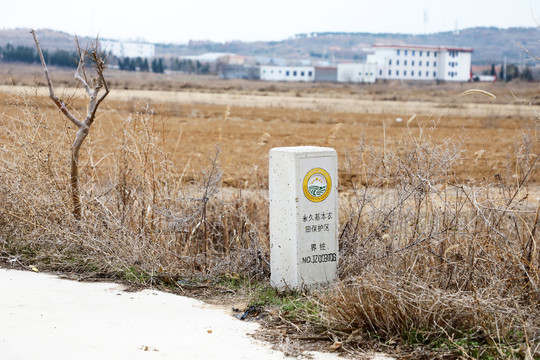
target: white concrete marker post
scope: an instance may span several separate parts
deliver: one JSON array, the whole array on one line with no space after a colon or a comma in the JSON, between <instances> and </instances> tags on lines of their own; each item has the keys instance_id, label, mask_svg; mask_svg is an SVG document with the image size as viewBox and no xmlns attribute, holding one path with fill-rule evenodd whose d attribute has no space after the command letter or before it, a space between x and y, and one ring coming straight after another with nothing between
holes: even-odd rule
<instances>
[{"instance_id":1,"label":"white concrete marker post","mask_svg":"<svg viewBox=\"0 0 540 360\"><path fill-rule=\"evenodd\" d=\"M270 243L271 285L279 289L290 288L328 283L336 279L339 255L338 250L338 197L337 154L334 149L323 147L306 147L284 147L271 149L269 156Z\"/></svg>"}]
</instances>

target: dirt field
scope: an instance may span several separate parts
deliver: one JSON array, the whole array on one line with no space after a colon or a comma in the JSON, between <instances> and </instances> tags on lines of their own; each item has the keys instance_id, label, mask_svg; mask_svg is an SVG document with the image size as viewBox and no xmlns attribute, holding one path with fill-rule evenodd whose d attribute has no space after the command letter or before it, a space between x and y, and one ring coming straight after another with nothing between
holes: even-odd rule
<instances>
[{"instance_id":1,"label":"dirt field","mask_svg":"<svg viewBox=\"0 0 540 360\"><path fill-rule=\"evenodd\" d=\"M493 177L498 181L516 181L514 157L526 134L536 138L536 114L540 109L534 84L516 82L507 84L464 83L460 84L384 83L370 85L308 84L289 84L254 81L228 81L207 77L196 78L183 75L156 76L110 71L112 91L91 133L90 143L95 154L99 154L99 147L107 144L122 121L138 111L155 114L165 150L174 163L183 171L187 180L194 178L206 167L217 146L221 149L220 163L225 185L244 188L261 188L267 185L268 152L271 147L304 145L331 146L337 150L342 165L346 153L354 153L362 143L377 148L397 146L405 139L417 138L420 132L438 144L448 141L459 143L464 152L463 159L454 172L462 181L473 181ZM62 127L67 123L47 97L39 67L8 67L2 65L0 71L4 85L0 86L0 113L12 114L8 99L17 94L28 93L40 109L48 109ZM69 71L52 69L51 73L58 94L76 95L71 102L74 107L83 106L82 93L65 86L74 84ZM493 93L497 99L477 93L452 99L467 89L482 89ZM341 183L346 185L350 182L345 170L340 169ZM408 121L415 114L415 120Z\"/></svg>"}]
</instances>

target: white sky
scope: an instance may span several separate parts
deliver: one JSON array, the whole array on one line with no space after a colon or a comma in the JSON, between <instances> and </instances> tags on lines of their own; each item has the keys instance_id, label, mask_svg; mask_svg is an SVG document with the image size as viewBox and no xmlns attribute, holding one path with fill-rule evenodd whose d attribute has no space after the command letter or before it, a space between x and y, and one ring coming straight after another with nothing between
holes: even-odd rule
<instances>
[{"instance_id":1,"label":"white sky","mask_svg":"<svg viewBox=\"0 0 540 360\"><path fill-rule=\"evenodd\" d=\"M246 0L136 0L129 1L101 0L81 1L77 0L2 0L0 7L0 28L26 27L35 29L48 28L84 36L119 39L142 39L153 42L170 43L184 43L191 39L220 41L241 40L281 40L292 36L296 33L332 31L363 32L428 33L452 30L478 26L515 27L526 27L537 26L540 21L540 0L327 0L276 0L268 1Z\"/></svg>"}]
</instances>

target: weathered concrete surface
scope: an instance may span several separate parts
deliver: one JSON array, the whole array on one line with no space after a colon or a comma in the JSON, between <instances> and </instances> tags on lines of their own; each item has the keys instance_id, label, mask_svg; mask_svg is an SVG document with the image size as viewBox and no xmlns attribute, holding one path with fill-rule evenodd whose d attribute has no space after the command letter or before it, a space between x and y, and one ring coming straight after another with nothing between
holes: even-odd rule
<instances>
[{"instance_id":1,"label":"weathered concrete surface","mask_svg":"<svg viewBox=\"0 0 540 360\"><path fill-rule=\"evenodd\" d=\"M125 291L122 285L111 283L85 283L62 279L52 275L27 271L0 269L0 360L16 360L113 359L117 360L156 359L227 359L266 360L289 359L281 352L272 350L269 344L253 339L249 334L259 327L257 323L240 321L230 315L226 309L206 304L197 300L153 290L146 290L134 293ZM343 359L335 354L311 352L312 360ZM392 359L375 353L371 358L381 360Z\"/></svg>"},{"instance_id":2,"label":"weathered concrete surface","mask_svg":"<svg viewBox=\"0 0 540 360\"><path fill-rule=\"evenodd\" d=\"M0 269L0 359L10 360L53 359L221 359L285 359L283 353L271 350L268 344L254 340L249 334L258 328L257 324L238 320L228 314L226 310L207 305L198 300L152 290L146 290L134 293L123 291L123 286L111 283L84 283L61 279L52 275L21 271ZM316 353L314 359L336 359L337 355Z\"/></svg>"}]
</instances>

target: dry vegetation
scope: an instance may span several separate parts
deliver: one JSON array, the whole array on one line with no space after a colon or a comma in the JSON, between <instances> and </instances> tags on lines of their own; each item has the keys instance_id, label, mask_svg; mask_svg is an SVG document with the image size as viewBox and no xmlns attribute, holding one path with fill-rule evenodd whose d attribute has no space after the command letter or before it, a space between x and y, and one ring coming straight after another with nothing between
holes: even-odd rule
<instances>
[{"instance_id":1,"label":"dry vegetation","mask_svg":"<svg viewBox=\"0 0 540 360\"><path fill-rule=\"evenodd\" d=\"M74 129L32 83L42 81L38 69L22 68L19 73L1 68L4 73L11 71L11 83L25 87L2 86L0 118L0 258L6 262L134 280L150 285L167 284L184 290L198 279L232 279L265 285L268 281L267 153L271 146L320 145L328 143L336 148L340 157L340 282L327 292L310 293L293 306L295 314L287 331L302 335L306 328L334 341L334 346L352 352L371 347L398 352L410 344L411 357L526 358L540 355L540 251L537 230L539 219L537 109L534 105L536 90L531 84L489 85L482 88L499 96L495 100L477 93L440 105L474 84L377 84L372 86L293 84L275 84L180 77L128 78L118 72L109 73L111 92L82 150L80 168L83 217L79 222L72 216L69 189L69 148ZM85 113L84 99L77 91L69 102L73 112ZM67 84L67 78L53 70L51 74L54 85ZM278 317L286 323L292 320L282 313Z\"/></svg>"}]
</instances>

